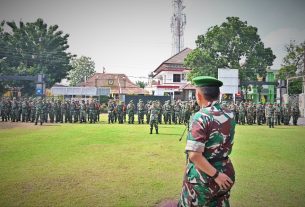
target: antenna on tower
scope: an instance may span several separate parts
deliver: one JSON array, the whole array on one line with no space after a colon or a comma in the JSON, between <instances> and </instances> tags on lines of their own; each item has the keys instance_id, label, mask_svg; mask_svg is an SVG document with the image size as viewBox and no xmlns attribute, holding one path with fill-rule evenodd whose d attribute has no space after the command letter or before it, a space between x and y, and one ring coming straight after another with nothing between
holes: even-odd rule
<instances>
[{"instance_id":1,"label":"antenna on tower","mask_svg":"<svg viewBox=\"0 0 305 207\"><path fill-rule=\"evenodd\" d=\"M183 4L183 0L172 0L173 11L173 15L171 19L172 42L172 55L174 55L178 53L183 49L184 45L184 30L186 23L186 16L183 12L183 11L185 7Z\"/></svg>"}]
</instances>

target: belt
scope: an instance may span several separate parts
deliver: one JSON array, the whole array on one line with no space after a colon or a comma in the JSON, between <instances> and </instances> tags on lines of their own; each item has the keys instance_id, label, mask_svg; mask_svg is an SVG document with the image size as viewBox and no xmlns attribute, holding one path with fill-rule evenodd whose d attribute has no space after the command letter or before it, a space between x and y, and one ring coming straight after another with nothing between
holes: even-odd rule
<instances>
[{"instance_id":1,"label":"belt","mask_svg":"<svg viewBox=\"0 0 305 207\"><path fill-rule=\"evenodd\" d=\"M221 161L225 161L229 159L229 157L227 156L225 157L217 157L210 159L206 159L211 163L213 163Z\"/></svg>"}]
</instances>

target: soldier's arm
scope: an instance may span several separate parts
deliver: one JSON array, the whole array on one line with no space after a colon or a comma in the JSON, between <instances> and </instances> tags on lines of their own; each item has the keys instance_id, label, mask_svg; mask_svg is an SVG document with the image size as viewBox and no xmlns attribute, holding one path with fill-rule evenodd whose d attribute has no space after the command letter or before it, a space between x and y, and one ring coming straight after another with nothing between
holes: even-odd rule
<instances>
[{"instance_id":1,"label":"soldier's arm","mask_svg":"<svg viewBox=\"0 0 305 207\"><path fill-rule=\"evenodd\" d=\"M211 177L215 175L217 172L217 171L208 161L202 154L201 152L195 152L191 151L187 154L189 155L189 159L195 164L196 168L198 168L205 173ZM227 175L223 173L219 173L219 175L215 178L215 182L219 185L221 189L225 189L230 188L230 187L233 183L233 182Z\"/></svg>"}]
</instances>

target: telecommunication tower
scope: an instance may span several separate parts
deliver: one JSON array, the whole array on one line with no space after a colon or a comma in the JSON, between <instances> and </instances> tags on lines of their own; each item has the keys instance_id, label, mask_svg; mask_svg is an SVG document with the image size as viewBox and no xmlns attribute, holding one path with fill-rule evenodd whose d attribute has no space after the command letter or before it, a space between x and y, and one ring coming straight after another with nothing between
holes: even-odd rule
<instances>
[{"instance_id":1,"label":"telecommunication tower","mask_svg":"<svg viewBox=\"0 0 305 207\"><path fill-rule=\"evenodd\" d=\"M183 0L172 0L173 11L173 15L171 19L172 42L172 55L174 55L178 53L183 49L184 45L184 37L183 39L185 24L186 26L186 16L183 12L183 11L185 7L183 4Z\"/></svg>"}]
</instances>

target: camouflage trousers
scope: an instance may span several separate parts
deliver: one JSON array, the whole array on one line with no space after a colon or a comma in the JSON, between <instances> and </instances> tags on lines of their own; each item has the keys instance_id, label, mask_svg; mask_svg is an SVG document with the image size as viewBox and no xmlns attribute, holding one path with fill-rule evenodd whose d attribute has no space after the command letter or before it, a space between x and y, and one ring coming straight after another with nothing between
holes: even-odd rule
<instances>
[{"instance_id":1,"label":"camouflage trousers","mask_svg":"<svg viewBox=\"0 0 305 207\"><path fill-rule=\"evenodd\" d=\"M267 124L269 127L270 129L271 127L274 128L274 118L272 117L267 117Z\"/></svg>"},{"instance_id":2,"label":"camouflage trousers","mask_svg":"<svg viewBox=\"0 0 305 207\"><path fill-rule=\"evenodd\" d=\"M150 124L149 122L150 126L150 128L152 131L154 127L157 132L158 130L158 120L156 119L150 119Z\"/></svg>"},{"instance_id":3,"label":"camouflage trousers","mask_svg":"<svg viewBox=\"0 0 305 207\"><path fill-rule=\"evenodd\" d=\"M80 110L80 122L82 123L87 121L86 117L87 115L85 110Z\"/></svg>"},{"instance_id":4,"label":"camouflage trousers","mask_svg":"<svg viewBox=\"0 0 305 207\"><path fill-rule=\"evenodd\" d=\"M178 205L180 207L202 206L203 207L229 207L230 205L229 201L230 193L230 189L226 191L222 191L216 182L210 177L204 173L198 170L193 163L187 163L182 189ZM213 165L217 170L226 174L235 182L235 176L234 169L230 160L225 161L221 161L213 164Z\"/></svg>"},{"instance_id":5,"label":"camouflage trousers","mask_svg":"<svg viewBox=\"0 0 305 207\"><path fill-rule=\"evenodd\" d=\"M134 124L134 112L128 112L128 123L130 124Z\"/></svg>"},{"instance_id":6,"label":"camouflage trousers","mask_svg":"<svg viewBox=\"0 0 305 207\"><path fill-rule=\"evenodd\" d=\"M142 110L140 111L138 111L138 123L140 124L144 124L144 111Z\"/></svg>"},{"instance_id":7,"label":"camouflage trousers","mask_svg":"<svg viewBox=\"0 0 305 207\"><path fill-rule=\"evenodd\" d=\"M171 112L170 111L166 111L164 114L164 121L166 125L168 123L171 124Z\"/></svg>"}]
</instances>

